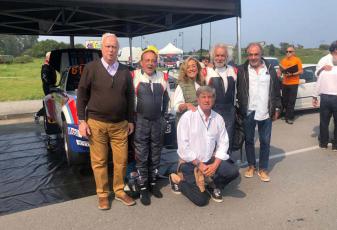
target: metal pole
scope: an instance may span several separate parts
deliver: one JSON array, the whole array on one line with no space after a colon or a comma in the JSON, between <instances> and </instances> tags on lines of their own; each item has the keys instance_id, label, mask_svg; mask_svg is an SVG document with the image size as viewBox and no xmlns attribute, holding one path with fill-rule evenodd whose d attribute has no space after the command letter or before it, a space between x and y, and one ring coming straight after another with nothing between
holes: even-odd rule
<instances>
[{"instance_id":1,"label":"metal pole","mask_svg":"<svg viewBox=\"0 0 337 230\"><path fill-rule=\"evenodd\" d=\"M74 48L75 47L74 44L74 35L71 35L70 38L70 48Z\"/></svg>"},{"instance_id":2,"label":"metal pole","mask_svg":"<svg viewBox=\"0 0 337 230\"><path fill-rule=\"evenodd\" d=\"M132 37L129 37L129 42L130 56L130 66L133 67L133 63L132 50Z\"/></svg>"},{"instance_id":3,"label":"metal pole","mask_svg":"<svg viewBox=\"0 0 337 230\"><path fill-rule=\"evenodd\" d=\"M209 52L211 49L211 39L212 39L211 35L211 31L212 27L211 26L211 21L210 23L210 28L209 41Z\"/></svg>"},{"instance_id":4,"label":"metal pole","mask_svg":"<svg viewBox=\"0 0 337 230\"><path fill-rule=\"evenodd\" d=\"M203 36L203 24L201 24L201 37L200 50L200 60L202 57L202 50Z\"/></svg>"},{"instance_id":5,"label":"metal pole","mask_svg":"<svg viewBox=\"0 0 337 230\"><path fill-rule=\"evenodd\" d=\"M241 24L240 17L238 17L236 18L237 30L237 46L238 60L238 64L241 64L242 60L241 59Z\"/></svg>"}]
</instances>

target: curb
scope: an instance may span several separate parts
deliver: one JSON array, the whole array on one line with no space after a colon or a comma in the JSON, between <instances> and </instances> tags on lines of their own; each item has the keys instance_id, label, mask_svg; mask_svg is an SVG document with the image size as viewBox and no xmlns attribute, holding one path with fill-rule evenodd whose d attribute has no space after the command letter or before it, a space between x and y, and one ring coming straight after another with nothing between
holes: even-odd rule
<instances>
[{"instance_id":1,"label":"curb","mask_svg":"<svg viewBox=\"0 0 337 230\"><path fill-rule=\"evenodd\" d=\"M21 114L12 114L4 115L0 115L0 120L4 120L17 119L31 117L33 122L33 117L34 113L23 113Z\"/></svg>"}]
</instances>

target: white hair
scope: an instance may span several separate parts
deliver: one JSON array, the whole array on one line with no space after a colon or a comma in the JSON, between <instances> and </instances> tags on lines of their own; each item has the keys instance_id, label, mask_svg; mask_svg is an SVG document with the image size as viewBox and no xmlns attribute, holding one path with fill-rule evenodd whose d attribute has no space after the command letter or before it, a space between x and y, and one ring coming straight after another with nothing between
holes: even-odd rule
<instances>
[{"instance_id":1,"label":"white hair","mask_svg":"<svg viewBox=\"0 0 337 230\"><path fill-rule=\"evenodd\" d=\"M214 61L215 51L217 48L221 48L225 50L226 52L227 57L226 60L227 61L229 53L228 55L228 46L226 44L222 43L219 43L215 44L212 48L210 52L210 60L212 64Z\"/></svg>"},{"instance_id":2,"label":"white hair","mask_svg":"<svg viewBox=\"0 0 337 230\"><path fill-rule=\"evenodd\" d=\"M118 47L119 47L119 43L118 38L115 34L111 33L105 33L102 35L101 42L103 46L103 41L108 37L114 37L116 39Z\"/></svg>"}]
</instances>

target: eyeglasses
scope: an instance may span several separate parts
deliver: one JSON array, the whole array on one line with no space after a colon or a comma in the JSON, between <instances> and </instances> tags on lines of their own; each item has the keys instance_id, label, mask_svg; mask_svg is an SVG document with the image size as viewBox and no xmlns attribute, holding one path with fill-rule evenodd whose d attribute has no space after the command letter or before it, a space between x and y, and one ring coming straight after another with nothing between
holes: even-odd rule
<instances>
[{"instance_id":1,"label":"eyeglasses","mask_svg":"<svg viewBox=\"0 0 337 230\"><path fill-rule=\"evenodd\" d=\"M295 51L286 51L286 53L293 53Z\"/></svg>"}]
</instances>

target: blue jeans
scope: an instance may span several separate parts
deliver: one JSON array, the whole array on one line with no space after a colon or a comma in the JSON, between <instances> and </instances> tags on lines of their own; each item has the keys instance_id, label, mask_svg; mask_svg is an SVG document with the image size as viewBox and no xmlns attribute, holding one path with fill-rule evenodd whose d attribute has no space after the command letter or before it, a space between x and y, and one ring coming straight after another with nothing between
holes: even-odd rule
<instances>
[{"instance_id":1,"label":"blue jeans","mask_svg":"<svg viewBox=\"0 0 337 230\"><path fill-rule=\"evenodd\" d=\"M254 119L255 111L253 111L244 118L245 141L245 148L248 164L250 166L256 167L255 148L255 140L254 142L256 124L258 125L258 129L260 145L259 166L260 171L262 169L267 170L268 168L270 148L271 133L272 127L272 122L270 118L266 119L267 120L258 121Z\"/></svg>"},{"instance_id":2,"label":"blue jeans","mask_svg":"<svg viewBox=\"0 0 337 230\"><path fill-rule=\"evenodd\" d=\"M182 193L184 195L197 206L204 206L208 203L209 197L206 191L201 192L196 184L195 178L194 171L195 166L190 162L182 163L179 170L183 173L184 179L179 185ZM221 162L213 177L216 187L222 189L233 180L240 175L237 167L229 160L221 161ZM210 164L214 162L214 159L212 159L204 164Z\"/></svg>"}]
</instances>

